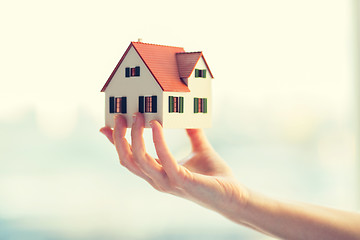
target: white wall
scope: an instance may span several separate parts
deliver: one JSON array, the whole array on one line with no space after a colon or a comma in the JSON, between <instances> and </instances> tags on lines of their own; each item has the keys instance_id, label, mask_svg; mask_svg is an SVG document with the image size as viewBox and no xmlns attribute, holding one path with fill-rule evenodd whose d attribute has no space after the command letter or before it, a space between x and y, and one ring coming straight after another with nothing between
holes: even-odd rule
<instances>
[{"instance_id":1,"label":"white wall","mask_svg":"<svg viewBox=\"0 0 360 240\"><path fill-rule=\"evenodd\" d=\"M207 128L211 127L212 123L212 80L208 70L202 57L196 65L194 69L207 69L206 78L195 78L195 71L191 74L188 80L188 86L190 90L190 93L164 92L164 105L163 103L164 119L163 126L167 128ZM184 113L169 113L168 109L169 107L169 96L184 96ZM201 98L207 98L207 113L194 113L194 97Z\"/></svg>"},{"instance_id":2,"label":"white wall","mask_svg":"<svg viewBox=\"0 0 360 240\"><path fill-rule=\"evenodd\" d=\"M127 114L122 114L127 118L128 127L131 127L132 121L132 115L136 112L138 112L138 96L149 96L156 95L158 104L157 113L146 113L145 116L146 127L150 127L148 122L154 119L162 122L162 110L161 106L162 98L162 90L137 53L135 49L132 46L126 57L121 64L112 79L105 92L105 124L110 127L114 127L114 114L109 114L109 97L112 96L118 97L127 96ZM140 77L133 77L125 78L125 67L134 67L136 66L140 66Z\"/></svg>"}]
</instances>

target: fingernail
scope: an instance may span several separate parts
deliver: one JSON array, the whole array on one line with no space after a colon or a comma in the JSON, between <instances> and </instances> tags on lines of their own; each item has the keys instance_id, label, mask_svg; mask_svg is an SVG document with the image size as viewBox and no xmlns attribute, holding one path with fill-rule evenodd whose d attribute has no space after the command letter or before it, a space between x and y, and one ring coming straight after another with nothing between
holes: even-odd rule
<instances>
[{"instance_id":1,"label":"fingernail","mask_svg":"<svg viewBox=\"0 0 360 240\"><path fill-rule=\"evenodd\" d=\"M149 122L149 124L152 128L154 126L154 122L153 121L155 120L153 120Z\"/></svg>"},{"instance_id":2,"label":"fingernail","mask_svg":"<svg viewBox=\"0 0 360 240\"><path fill-rule=\"evenodd\" d=\"M134 124L136 121L136 116L137 118L136 114L134 114L132 115L133 121Z\"/></svg>"}]
</instances>

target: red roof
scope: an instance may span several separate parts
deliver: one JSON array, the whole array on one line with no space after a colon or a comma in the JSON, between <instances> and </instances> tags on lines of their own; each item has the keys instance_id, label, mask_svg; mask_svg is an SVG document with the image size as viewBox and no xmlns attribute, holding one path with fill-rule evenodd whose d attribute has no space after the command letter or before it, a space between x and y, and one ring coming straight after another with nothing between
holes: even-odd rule
<instances>
[{"instance_id":1,"label":"red roof","mask_svg":"<svg viewBox=\"0 0 360 240\"><path fill-rule=\"evenodd\" d=\"M163 91L178 92L191 92L187 86L181 79L189 77L200 57L203 56L201 52L195 53L185 53L184 49L179 47L175 47L151 44L139 42L131 42L129 46L111 74L101 91L104 92L127 54L131 47L135 49L147 67L162 89ZM213 76L209 70L211 77ZM206 64L205 58L204 60Z\"/></svg>"},{"instance_id":2,"label":"red roof","mask_svg":"<svg viewBox=\"0 0 360 240\"><path fill-rule=\"evenodd\" d=\"M177 53L176 55L178 67L179 74L180 78L188 78L194 70L195 67L200 58L201 57L202 57L211 76L213 79L213 76L210 70L202 53L203 52L184 52L180 53Z\"/></svg>"}]
</instances>

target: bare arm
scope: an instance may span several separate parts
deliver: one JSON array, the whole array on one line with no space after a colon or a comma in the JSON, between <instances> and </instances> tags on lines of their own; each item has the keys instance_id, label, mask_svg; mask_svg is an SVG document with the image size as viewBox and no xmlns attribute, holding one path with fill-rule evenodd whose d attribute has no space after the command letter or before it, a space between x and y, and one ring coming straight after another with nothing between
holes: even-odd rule
<instances>
[{"instance_id":1,"label":"bare arm","mask_svg":"<svg viewBox=\"0 0 360 240\"><path fill-rule=\"evenodd\" d=\"M261 194L250 192L246 207L239 215L240 217L235 221L241 224L243 222L256 227L271 235L284 239L360 239L360 214L302 203L280 201L263 196Z\"/></svg>"},{"instance_id":2,"label":"bare arm","mask_svg":"<svg viewBox=\"0 0 360 240\"><path fill-rule=\"evenodd\" d=\"M179 165L168 149L164 138L161 125L156 121L151 122L154 143L159 159L155 159L146 152L144 141L142 136L144 127L144 117L138 113L135 118L131 134L132 141L130 145L125 138L126 128L126 123L124 118L120 116L115 117L115 130L105 127L100 130L115 145L121 164L135 174L144 179L157 190L185 198L218 212L231 220L272 236L288 239L360 239L360 214L305 204L279 201L251 191L236 181L230 169L217 153L213 149L200 129L186 130L192 143L192 151L184 165Z\"/></svg>"}]
</instances>

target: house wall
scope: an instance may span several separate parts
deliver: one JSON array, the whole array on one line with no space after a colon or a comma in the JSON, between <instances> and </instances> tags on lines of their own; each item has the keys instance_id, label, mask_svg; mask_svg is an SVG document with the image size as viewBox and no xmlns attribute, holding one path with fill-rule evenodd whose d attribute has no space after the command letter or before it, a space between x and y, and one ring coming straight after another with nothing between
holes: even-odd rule
<instances>
[{"instance_id":1,"label":"house wall","mask_svg":"<svg viewBox=\"0 0 360 240\"><path fill-rule=\"evenodd\" d=\"M163 110L164 114L163 119L163 126L167 128L207 128L211 127L212 123L212 92L211 85L212 79L202 57L198 62L195 68L198 69L207 69L206 78L195 78L195 71L191 74L188 80L189 93L169 92L164 92L163 99ZM177 97L180 96L184 97L184 113L169 113L169 96L173 96ZM207 98L208 104L207 113L194 113L194 97L201 98Z\"/></svg>"},{"instance_id":2,"label":"house wall","mask_svg":"<svg viewBox=\"0 0 360 240\"><path fill-rule=\"evenodd\" d=\"M154 78L133 47L132 46L125 58L119 67L105 91L105 124L110 127L114 127L114 115L119 113L109 114L109 96L120 97L127 97L127 114L122 114L127 119L128 127L131 127L132 123L132 115L136 112L138 112L138 96L149 96L156 95L158 104L157 109L157 113L144 113L146 125L146 127L150 127L148 122L154 119L162 123L163 121L162 117L163 109L162 105L163 101L162 89L161 88ZM125 67L134 67L136 66L140 66L140 77L133 77L125 78Z\"/></svg>"}]
</instances>

